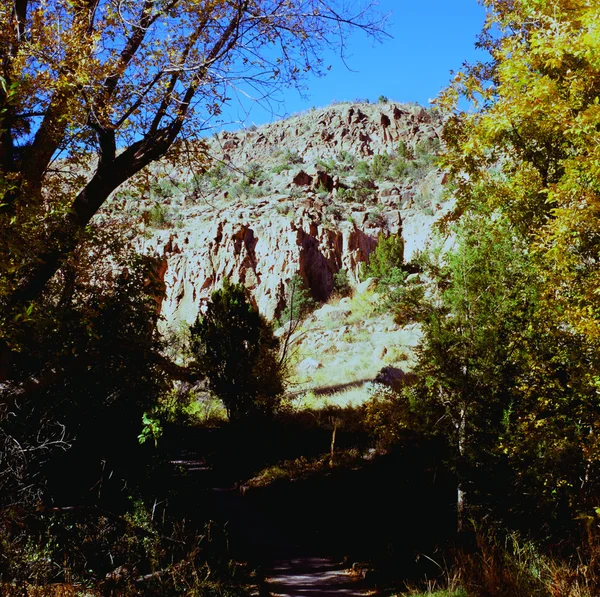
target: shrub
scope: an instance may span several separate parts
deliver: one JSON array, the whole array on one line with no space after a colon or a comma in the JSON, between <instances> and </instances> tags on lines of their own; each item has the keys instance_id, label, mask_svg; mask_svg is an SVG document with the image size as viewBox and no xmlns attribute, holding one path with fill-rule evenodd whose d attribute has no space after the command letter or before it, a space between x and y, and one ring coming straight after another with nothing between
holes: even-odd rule
<instances>
[{"instance_id":1,"label":"shrub","mask_svg":"<svg viewBox=\"0 0 600 597\"><path fill-rule=\"evenodd\" d=\"M250 416L271 414L278 405L283 388L283 374L279 353L279 342L275 337L271 326L249 302L245 288L240 284L233 284L225 278L223 288L214 292L207 306L206 312L198 318L191 328L191 343L199 367L206 373L211 391L224 402L230 420L239 420Z\"/></svg>"},{"instance_id":2,"label":"shrub","mask_svg":"<svg viewBox=\"0 0 600 597\"><path fill-rule=\"evenodd\" d=\"M371 277L378 279L380 283L397 283L403 278L402 267L404 260L404 241L400 235L391 235L387 237L382 234L378 238L378 243L374 251L370 254L368 262L361 274L361 278L364 279Z\"/></svg>"},{"instance_id":3,"label":"shrub","mask_svg":"<svg viewBox=\"0 0 600 597\"><path fill-rule=\"evenodd\" d=\"M275 174L280 174L285 171L289 170L291 167L291 165L287 163L282 163L271 168L271 172Z\"/></svg>"},{"instance_id":4,"label":"shrub","mask_svg":"<svg viewBox=\"0 0 600 597\"><path fill-rule=\"evenodd\" d=\"M341 150L336 156L338 162L344 165L344 171L355 167L356 161L356 157L349 152L345 150Z\"/></svg>"},{"instance_id":5,"label":"shrub","mask_svg":"<svg viewBox=\"0 0 600 597\"><path fill-rule=\"evenodd\" d=\"M377 180L386 177L392 162L391 158L385 153L383 154L379 154L374 156L371 166L371 172L373 177Z\"/></svg>"},{"instance_id":6,"label":"shrub","mask_svg":"<svg viewBox=\"0 0 600 597\"><path fill-rule=\"evenodd\" d=\"M409 174L410 170L410 166L404 157L399 157L393 161L391 168L391 175L392 179L403 180L407 178Z\"/></svg>"},{"instance_id":7,"label":"shrub","mask_svg":"<svg viewBox=\"0 0 600 597\"><path fill-rule=\"evenodd\" d=\"M317 165L325 170L330 173L334 173L338 171L339 167L337 163L334 159L330 158L326 160L322 159L317 159Z\"/></svg>"},{"instance_id":8,"label":"shrub","mask_svg":"<svg viewBox=\"0 0 600 597\"><path fill-rule=\"evenodd\" d=\"M304 163L304 159L298 152L287 149L285 152L283 157L286 162L290 164L295 165Z\"/></svg>"},{"instance_id":9,"label":"shrub","mask_svg":"<svg viewBox=\"0 0 600 597\"><path fill-rule=\"evenodd\" d=\"M261 194L261 189L257 187L252 185L248 180L244 178L239 182L235 185L230 188L230 194L232 198L240 199L245 198L247 199L260 196Z\"/></svg>"},{"instance_id":10,"label":"shrub","mask_svg":"<svg viewBox=\"0 0 600 597\"><path fill-rule=\"evenodd\" d=\"M388 97L387 97L384 95L380 95L378 99L378 103L383 104L387 104L389 101Z\"/></svg>"},{"instance_id":11,"label":"shrub","mask_svg":"<svg viewBox=\"0 0 600 597\"><path fill-rule=\"evenodd\" d=\"M253 161L245 171L245 180L250 184L255 184L261 180L265 179L265 174L261 166L257 163Z\"/></svg>"},{"instance_id":12,"label":"shrub","mask_svg":"<svg viewBox=\"0 0 600 597\"><path fill-rule=\"evenodd\" d=\"M316 308L316 303L307 287L303 278L298 273L291 278L287 291L286 304L282 312L278 324L283 325L290 321L299 321L303 319Z\"/></svg>"},{"instance_id":13,"label":"shrub","mask_svg":"<svg viewBox=\"0 0 600 597\"><path fill-rule=\"evenodd\" d=\"M370 226L382 228L386 226L386 221L381 208L377 208L370 211L367 215L367 221Z\"/></svg>"},{"instance_id":14,"label":"shrub","mask_svg":"<svg viewBox=\"0 0 600 597\"><path fill-rule=\"evenodd\" d=\"M151 208L144 212L143 217L144 223L148 226L156 228L168 228L172 226L172 219L166 206L161 203L155 203Z\"/></svg>"},{"instance_id":15,"label":"shrub","mask_svg":"<svg viewBox=\"0 0 600 597\"><path fill-rule=\"evenodd\" d=\"M355 169L358 175L364 177L370 177L371 175L371 170L370 166L367 161L361 160L356 163Z\"/></svg>"},{"instance_id":16,"label":"shrub","mask_svg":"<svg viewBox=\"0 0 600 597\"><path fill-rule=\"evenodd\" d=\"M343 188L337 188L336 199L345 202L353 202L355 199L354 193L351 189Z\"/></svg>"},{"instance_id":17,"label":"shrub","mask_svg":"<svg viewBox=\"0 0 600 597\"><path fill-rule=\"evenodd\" d=\"M412 159L412 154L406 143L402 140L400 140L398 144L396 152L397 156L405 159Z\"/></svg>"},{"instance_id":18,"label":"shrub","mask_svg":"<svg viewBox=\"0 0 600 597\"><path fill-rule=\"evenodd\" d=\"M338 296L343 297L349 296L352 292L352 288L348 274L347 270L341 269L333 275L333 293Z\"/></svg>"}]
</instances>

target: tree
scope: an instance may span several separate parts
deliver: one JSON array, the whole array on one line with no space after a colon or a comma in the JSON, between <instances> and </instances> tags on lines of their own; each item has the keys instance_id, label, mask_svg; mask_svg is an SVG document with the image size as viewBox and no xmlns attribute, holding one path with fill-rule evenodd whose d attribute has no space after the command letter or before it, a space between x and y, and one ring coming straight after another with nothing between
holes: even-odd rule
<instances>
[{"instance_id":1,"label":"tree","mask_svg":"<svg viewBox=\"0 0 600 597\"><path fill-rule=\"evenodd\" d=\"M456 219L472 210L492 212L508 220L526 244L520 250L535 271L538 291L537 306L529 321L530 333L518 337L523 366L511 383L519 399L514 402L500 444L515 474L512 485L531 497L539 511L542 503L551 504L544 513L558 512L560 503L567 506L569 522L576 513L590 508L597 502L598 488L594 480L599 464L598 406L597 399L600 358L600 307L598 287L600 243L599 126L600 67L597 4L575 0L484 0L489 14L478 45L489 52L490 60L464 67L438 101L439 107L450 110L444 133L446 149L441 161L449 171L458 203L452 218ZM462 96L473 102L476 109L465 113L458 108L457 99Z\"/></svg>"},{"instance_id":2,"label":"tree","mask_svg":"<svg viewBox=\"0 0 600 597\"><path fill-rule=\"evenodd\" d=\"M253 415L270 414L276 408L283 389L283 370L279 350L279 342L269 324L249 302L247 293L242 284L233 284L225 278L223 288L213 293L205 312L201 314L191 328L191 343L199 366L209 380L210 388L223 403L231 420L236 421Z\"/></svg>"},{"instance_id":3,"label":"tree","mask_svg":"<svg viewBox=\"0 0 600 597\"><path fill-rule=\"evenodd\" d=\"M158 320L157 303L162 290L154 259L133 255L121 238L113 230L88 230L88 238L71 257L61 272L63 276L37 304L35 313L17 322L20 332L14 335L13 376L22 383L3 388L0 416L0 436L5 456L0 464L0 508L15 499L24 505L29 494L35 500L48 480L52 480L47 499L58 489L60 495L79 498L82 487L89 488L101 479L106 483L116 469L131 471L131 463L140 457L135 438L140 429L142 415L169 383L162 366L159 337L156 326ZM73 445L75 449L60 455ZM110 441L105 440L110 428Z\"/></svg>"},{"instance_id":4,"label":"tree","mask_svg":"<svg viewBox=\"0 0 600 597\"><path fill-rule=\"evenodd\" d=\"M374 250L369 256L368 262L361 272L361 278L365 279L369 277L376 278L380 284L396 284L401 281L404 277L402 269L404 264L404 241L401 235L397 234L386 236L380 233L377 245Z\"/></svg>"},{"instance_id":5,"label":"tree","mask_svg":"<svg viewBox=\"0 0 600 597\"><path fill-rule=\"evenodd\" d=\"M502 456L499 446L507 416L518 399L517 378L523 366L523 340L530 332L530 323L536 303L536 279L522 241L504 219L469 214L453 227L454 247L446 252L433 250L420 259L427 288L421 295L424 304L418 312L424 335L415 372L417 379L416 385L403 391L409 402L405 417L408 424L413 426L415 413L428 433L442 434L449 442L455 455L452 465L458 477L457 507L459 530L463 527L468 515L466 497L469 489L477 492L480 499L496 485L493 481L496 464Z\"/></svg>"},{"instance_id":6,"label":"tree","mask_svg":"<svg viewBox=\"0 0 600 597\"><path fill-rule=\"evenodd\" d=\"M599 181L600 145L600 73L597 5L576 0L530 1L485 0L488 17L479 45L490 53L490 61L473 65L460 71L439 100L440 107L453 111L444 133L448 149L443 159L452 176L459 201L459 212L481 203L502 211L528 238L531 250L545 271L548 306L552 313L558 305L564 323L595 342L600 338L600 299L598 294L600 233L600 185ZM458 110L456 102L461 95L475 102L477 110L469 113Z\"/></svg>"},{"instance_id":7,"label":"tree","mask_svg":"<svg viewBox=\"0 0 600 597\"><path fill-rule=\"evenodd\" d=\"M4 289L8 306L23 305L40 295L64 258L76 246L81 232L115 189L158 158L179 156L196 133L206 128L206 119L219 114L229 95L239 89L258 89L261 96L268 97L281 85L300 84L307 72L322 73L323 67L320 51L324 45L342 48L347 30L357 27L376 37L380 35L382 19L373 12L370 1L352 11L346 2L315 0L290 1L280 0L146 0L140 3L127 0L50 0L12 0L0 7L0 132L0 187L2 191L2 254L11 256L2 272L11 280ZM15 229L28 228L28 258L14 238ZM34 225L44 227L35 234Z\"/></svg>"}]
</instances>

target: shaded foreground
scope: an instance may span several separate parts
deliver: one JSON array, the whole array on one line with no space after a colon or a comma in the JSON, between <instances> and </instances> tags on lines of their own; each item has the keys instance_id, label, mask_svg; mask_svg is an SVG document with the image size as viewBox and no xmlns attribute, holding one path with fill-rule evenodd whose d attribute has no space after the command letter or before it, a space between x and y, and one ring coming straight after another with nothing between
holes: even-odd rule
<instances>
[{"instance_id":1,"label":"shaded foreground","mask_svg":"<svg viewBox=\"0 0 600 597\"><path fill-rule=\"evenodd\" d=\"M307 478L276 480L264 487L247 487L242 482L272 458L293 457L301 445L303 456L325 451L330 442L330 433L323 430L295 429L283 426L246 437L231 438L232 429L196 430L172 430L165 442L171 451L182 448L184 454L172 458L174 475L169 482L156 483L167 491L160 499L166 500L171 515L180 516L199 528L209 517L225 529L230 552L235 560L248 562L266 581L265 590L277 595L362 595L395 579L416 579L437 574L430 561L419 554L431 554L453 536L454 529L452 481L443 470L423 456L429 451L413 446L371 459L362 458L353 466L327 469ZM348 572L354 563L359 570L373 567L378 571L368 576L368 583ZM342 431L338 435L339 446L360 442L360 436Z\"/></svg>"}]
</instances>

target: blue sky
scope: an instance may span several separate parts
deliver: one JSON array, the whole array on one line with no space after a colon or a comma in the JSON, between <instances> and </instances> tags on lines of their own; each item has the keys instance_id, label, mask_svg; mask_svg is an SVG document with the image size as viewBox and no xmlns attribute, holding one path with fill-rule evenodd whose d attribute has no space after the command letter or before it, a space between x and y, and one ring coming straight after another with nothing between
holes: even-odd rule
<instances>
[{"instance_id":1,"label":"blue sky","mask_svg":"<svg viewBox=\"0 0 600 597\"><path fill-rule=\"evenodd\" d=\"M474 48L476 36L481 30L485 16L485 9L475 0L379 0L379 10L391 14L386 31L393 37L378 44L357 31L349 40L347 64L353 69L349 70L335 54L325 53L325 61L333 67L324 78L312 78L307 81L307 99L303 99L295 89L284 90L281 95L282 105L272 105L275 114L254 104L247 118L244 111L234 101L227 115L233 120L246 120L246 124L262 124L309 108L326 106L334 101L365 99L376 102L381 94L398 102L417 102L425 106L451 78L450 71L459 69L464 61L472 62L485 56Z\"/></svg>"}]
</instances>

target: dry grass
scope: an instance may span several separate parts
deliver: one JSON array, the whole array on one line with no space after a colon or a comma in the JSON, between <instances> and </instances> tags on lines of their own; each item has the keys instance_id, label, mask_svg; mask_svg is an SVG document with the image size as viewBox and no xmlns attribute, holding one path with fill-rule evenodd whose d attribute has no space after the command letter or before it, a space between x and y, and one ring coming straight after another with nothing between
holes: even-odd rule
<instances>
[{"instance_id":1,"label":"dry grass","mask_svg":"<svg viewBox=\"0 0 600 597\"><path fill-rule=\"evenodd\" d=\"M370 383L374 380L381 369L386 366L396 367L405 371L410 370L414 361L414 346L418 343L419 333L415 328L402 329L395 326L391 314L382 312L377 294L367 291L340 305L339 300L333 300L328 305L341 310L336 314L326 310L319 311L306 321L294 344L294 362L291 368L297 372L291 378L291 390L297 397L296 404L314 408L319 404L356 405L364 404L372 396ZM297 365L307 358L314 359L319 366L301 373L296 370ZM319 398L316 405L311 395Z\"/></svg>"}]
</instances>

